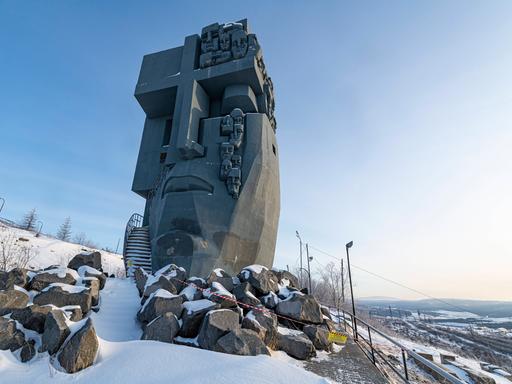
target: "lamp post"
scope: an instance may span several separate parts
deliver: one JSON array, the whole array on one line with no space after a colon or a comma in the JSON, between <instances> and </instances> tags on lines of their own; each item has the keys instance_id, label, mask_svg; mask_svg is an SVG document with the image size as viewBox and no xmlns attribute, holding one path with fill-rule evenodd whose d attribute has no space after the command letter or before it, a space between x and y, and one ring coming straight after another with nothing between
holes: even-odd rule
<instances>
[{"instance_id":1,"label":"lamp post","mask_svg":"<svg viewBox=\"0 0 512 384\"><path fill-rule=\"evenodd\" d=\"M37 222L39 225L39 229L36 234L35 237L39 237L41 233L43 226L43 222L39 220Z\"/></svg>"},{"instance_id":2,"label":"lamp post","mask_svg":"<svg viewBox=\"0 0 512 384\"><path fill-rule=\"evenodd\" d=\"M1 212L3 208L5 203L5 199L1 197L0 198L1 203L0 208L0 212Z\"/></svg>"},{"instance_id":3,"label":"lamp post","mask_svg":"<svg viewBox=\"0 0 512 384\"><path fill-rule=\"evenodd\" d=\"M312 257L310 257L309 254L308 243L306 243L306 250L308 269L308 274L309 290L308 294L312 294L311 281L310 265L310 261L314 258Z\"/></svg>"},{"instance_id":4,"label":"lamp post","mask_svg":"<svg viewBox=\"0 0 512 384\"><path fill-rule=\"evenodd\" d=\"M296 236L299 240L300 250L300 267L299 272L300 270L300 277L299 275L300 280L300 284L302 289L302 268L303 270L302 261L302 241L299 233L297 229L296 231Z\"/></svg>"},{"instance_id":5,"label":"lamp post","mask_svg":"<svg viewBox=\"0 0 512 384\"><path fill-rule=\"evenodd\" d=\"M358 339L357 334L357 327L356 314L354 298L353 292L353 288L351 275L351 271L349 255L349 250L353 245L353 241L350 241L350 242L346 244L347 266L348 266L349 279L351 295L352 306L354 327L354 337L356 341Z\"/></svg>"}]
</instances>

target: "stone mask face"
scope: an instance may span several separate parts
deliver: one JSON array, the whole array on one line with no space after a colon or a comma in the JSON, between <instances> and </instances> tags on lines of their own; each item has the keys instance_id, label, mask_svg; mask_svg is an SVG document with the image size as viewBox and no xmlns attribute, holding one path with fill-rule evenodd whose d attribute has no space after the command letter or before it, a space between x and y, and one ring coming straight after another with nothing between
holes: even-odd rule
<instances>
[{"instance_id":1,"label":"stone mask face","mask_svg":"<svg viewBox=\"0 0 512 384\"><path fill-rule=\"evenodd\" d=\"M262 75L258 62L253 55L260 55L258 45L249 50L246 43L257 39L249 39L241 23L222 27L214 25L204 29L198 45L199 37L188 37L183 50L169 52L169 58L151 57L152 72L161 58L168 69L172 58L182 66L175 76L165 76L165 85L156 97L150 92L141 91L138 99L148 115L135 176L133 190L147 199L144 223L149 226L153 271L171 262L184 267L193 275L202 276L218 266L232 273L245 266L256 263L272 267L279 212L279 178L274 121L270 121L266 110L268 97L264 92L266 77ZM169 103L173 106L169 113L152 117L148 110L164 110ZM153 158L153 153L160 153L160 162L151 169L146 158ZM158 148L157 132L161 132L167 144ZM234 83L234 79L244 78L255 84ZM240 58L234 63L233 48ZM209 68L195 68L197 62ZM157 99L166 92L170 98ZM160 87L162 80L156 79L155 83ZM190 67L186 67L188 53ZM237 71L245 71L242 77Z\"/></svg>"}]
</instances>

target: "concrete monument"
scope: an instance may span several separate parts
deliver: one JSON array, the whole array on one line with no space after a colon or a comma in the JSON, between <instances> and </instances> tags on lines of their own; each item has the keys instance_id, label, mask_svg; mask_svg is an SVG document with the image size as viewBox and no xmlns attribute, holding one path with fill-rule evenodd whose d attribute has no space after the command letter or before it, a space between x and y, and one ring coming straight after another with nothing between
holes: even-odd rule
<instances>
[{"instance_id":1,"label":"concrete monument","mask_svg":"<svg viewBox=\"0 0 512 384\"><path fill-rule=\"evenodd\" d=\"M261 50L255 35L251 33L245 19L235 23L221 24L216 23L203 28L201 35L186 36L183 46L147 55L143 59L135 94L136 98L146 114L145 124L132 189L146 200L143 225L148 227L151 250L151 266L154 271L171 262L184 267L193 275L203 276L219 266L229 272L238 271L244 266L256 263L271 267L273 261L280 208L278 150L275 133L274 99L272 82L266 71Z\"/></svg>"}]
</instances>

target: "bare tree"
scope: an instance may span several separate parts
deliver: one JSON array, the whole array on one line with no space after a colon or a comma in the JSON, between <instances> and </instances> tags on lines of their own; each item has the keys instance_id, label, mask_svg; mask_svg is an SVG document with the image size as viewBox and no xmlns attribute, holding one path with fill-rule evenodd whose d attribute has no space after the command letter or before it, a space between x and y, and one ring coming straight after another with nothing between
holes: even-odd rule
<instances>
[{"instance_id":1,"label":"bare tree","mask_svg":"<svg viewBox=\"0 0 512 384\"><path fill-rule=\"evenodd\" d=\"M73 241L74 243L86 246L86 247L91 248L97 249L98 245L91 240L87 236L84 232L80 232L74 236Z\"/></svg>"},{"instance_id":2,"label":"bare tree","mask_svg":"<svg viewBox=\"0 0 512 384\"><path fill-rule=\"evenodd\" d=\"M70 217L67 217L61 225L57 234L57 238L64 241L69 241L71 236L71 221Z\"/></svg>"},{"instance_id":3,"label":"bare tree","mask_svg":"<svg viewBox=\"0 0 512 384\"><path fill-rule=\"evenodd\" d=\"M0 271L9 271L14 268L26 268L30 262L32 260L37 256L38 250L27 241L23 241L16 236L15 232L8 228L2 227L0 230Z\"/></svg>"},{"instance_id":4,"label":"bare tree","mask_svg":"<svg viewBox=\"0 0 512 384\"><path fill-rule=\"evenodd\" d=\"M33 209L26 214L23 219L21 225L22 228L26 230L33 231L35 230L36 223L38 218L35 207Z\"/></svg>"}]
</instances>

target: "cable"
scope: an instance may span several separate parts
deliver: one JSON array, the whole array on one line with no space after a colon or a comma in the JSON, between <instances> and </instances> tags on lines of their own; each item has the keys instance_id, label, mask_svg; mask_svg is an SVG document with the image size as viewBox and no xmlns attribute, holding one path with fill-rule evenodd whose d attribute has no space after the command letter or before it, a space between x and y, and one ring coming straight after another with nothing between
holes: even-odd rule
<instances>
[{"instance_id":1,"label":"cable","mask_svg":"<svg viewBox=\"0 0 512 384\"><path fill-rule=\"evenodd\" d=\"M413 288L407 286L403 284L393 280L370 271L364 268L358 266L351 263L351 266L362 271L391 283L392 283L406 289L434 300L457 309L460 311L467 312L467 309L458 306L441 299L432 296ZM319 252L325 255L333 258L339 261L342 258L337 257L309 244L309 247L314 249Z\"/></svg>"}]
</instances>

